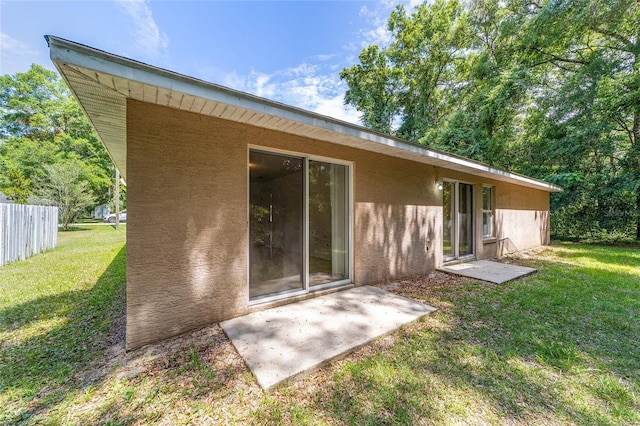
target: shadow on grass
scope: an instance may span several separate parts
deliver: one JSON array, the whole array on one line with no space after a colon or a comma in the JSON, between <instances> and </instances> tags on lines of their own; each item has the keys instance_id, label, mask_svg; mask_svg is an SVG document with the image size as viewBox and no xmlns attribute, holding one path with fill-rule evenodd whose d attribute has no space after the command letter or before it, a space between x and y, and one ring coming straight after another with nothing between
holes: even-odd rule
<instances>
[{"instance_id":1,"label":"shadow on grass","mask_svg":"<svg viewBox=\"0 0 640 426\"><path fill-rule=\"evenodd\" d=\"M59 228L59 232L65 232L63 233L82 231L86 231L91 229L91 227L84 226L80 225L71 225L65 231L60 225Z\"/></svg>"},{"instance_id":2,"label":"shadow on grass","mask_svg":"<svg viewBox=\"0 0 640 426\"><path fill-rule=\"evenodd\" d=\"M0 414L0 423L19 423L45 409L50 409L70 392L81 389L87 383L77 382L73 376L89 367L107 350L109 333L116 317L122 314L125 296L126 264L126 245L117 254L94 285L89 290L68 292L38 299L0 311L0 330L7 331L17 328L28 328L30 324L60 318L59 323L41 334L35 334L18 341L5 343L0 350L0 392L10 395L10 399L28 401L19 408L18 412Z\"/></svg>"},{"instance_id":3,"label":"shadow on grass","mask_svg":"<svg viewBox=\"0 0 640 426\"><path fill-rule=\"evenodd\" d=\"M640 342L631 336L640 336L640 283L625 273L608 272L604 284L602 270L545 261L545 271L533 277L471 294L463 288L451 297L452 309L436 313L446 324L445 330L433 329L420 324L400 337L398 343L387 351L361 361L349 362L337 373L331 389L319 390L314 396L314 406L330 418L352 424L410 424L423 421L430 424L449 423L521 423L636 424L640 419ZM596 250L593 256L600 262L606 261L609 256ZM638 261L615 257L620 264ZM622 297L631 291L636 299ZM271 420L277 423L278 417L271 412Z\"/></svg>"}]
</instances>

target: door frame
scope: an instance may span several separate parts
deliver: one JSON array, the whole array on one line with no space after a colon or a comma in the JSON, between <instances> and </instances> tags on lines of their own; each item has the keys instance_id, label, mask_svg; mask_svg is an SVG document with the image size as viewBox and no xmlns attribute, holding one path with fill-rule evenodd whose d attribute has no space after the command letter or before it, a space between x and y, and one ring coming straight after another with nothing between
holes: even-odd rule
<instances>
[{"instance_id":1,"label":"door frame","mask_svg":"<svg viewBox=\"0 0 640 426\"><path fill-rule=\"evenodd\" d=\"M252 144L247 144L246 159L246 179L247 191L246 195L247 205L246 211L247 217L246 275L247 279L247 304L251 306L308 294L330 288L347 285L353 283L354 271L354 207L355 203L354 190L354 162L328 157ZM252 151L257 152L302 158L303 162L303 213L302 250L303 254L302 265L303 288L289 291L261 296L250 299L250 268L251 264L250 251L250 183L250 155ZM347 166L348 171L347 176L348 204L347 218L348 234L348 247L349 253L347 258L349 263L347 270L348 275L345 279L311 287L309 282L309 184L308 173L310 160L330 163Z\"/></svg>"},{"instance_id":2,"label":"door frame","mask_svg":"<svg viewBox=\"0 0 640 426\"><path fill-rule=\"evenodd\" d=\"M475 194L476 184L472 182L449 179L443 179L443 182L453 184L452 200L453 204L452 208L455 213L453 230L452 235L452 243L453 257L445 257L444 252L444 226L445 222L444 213L444 193L443 196L443 212L442 237L443 244L441 248L443 263L448 263L475 258L476 248L475 238L476 232L476 226L475 219L476 215L475 200ZM460 215L459 208L460 184L470 185L472 189L471 212L471 224L470 241L472 245L471 253L460 256Z\"/></svg>"}]
</instances>

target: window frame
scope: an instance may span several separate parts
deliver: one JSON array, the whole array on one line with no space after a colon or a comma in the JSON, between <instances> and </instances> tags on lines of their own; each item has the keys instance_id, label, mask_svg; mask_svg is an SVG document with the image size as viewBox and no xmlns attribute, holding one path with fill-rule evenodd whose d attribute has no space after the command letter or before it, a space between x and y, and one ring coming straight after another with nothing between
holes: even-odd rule
<instances>
[{"instance_id":1,"label":"window frame","mask_svg":"<svg viewBox=\"0 0 640 426\"><path fill-rule=\"evenodd\" d=\"M495 233L495 186L491 185L482 185L482 236L484 240L492 239L496 238ZM489 199L488 197L489 205L489 209L485 209L485 192L487 189L489 192ZM489 228L490 226L489 233L485 233L485 228L488 224ZM487 214L490 219L488 222L484 222Z\"/></svg>"}]
</instances>

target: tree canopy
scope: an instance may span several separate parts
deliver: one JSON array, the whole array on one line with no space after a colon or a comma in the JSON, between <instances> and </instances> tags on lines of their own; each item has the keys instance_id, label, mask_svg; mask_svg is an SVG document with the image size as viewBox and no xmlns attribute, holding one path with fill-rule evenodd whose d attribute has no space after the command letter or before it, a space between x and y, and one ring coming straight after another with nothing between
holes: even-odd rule
<instances>
[{"instance_id":1,"label":"tree canopy","mask_svg":"<svg viewBox=\"0 0 640 426\"><path fill-rule=\"evenodd\" d=\"M636 0L468 0L438 0L419 5L410 13L399 5L389 17L388 27L393 39L388 46L370 46L364 49L357 64L343 70L341 76L348 84L345 102L360 110L363 124L370 128L561 185L566 191L552 196L552 229L557 236L574 237L623 236L640 238L640 3Z\"/></svg>"},{"instance_id":2,"label":"tree canopy","mask_svg":"<svg viewBox=\"0 0 640 426\"><path fill-rule=\"evenodd\" d=\"M65 214L70 221L93 201L99 204L108 203L111 199L111 189L115 172L110 158L97 137L84 113L63 82L56 73L37 65L32 65L28 72L0 76L0 190L15 202L26 203L30 195L60 202L59 197L53 197L54 188L58 188L66 182L72 186L63 189L70 192L65 197ZM68 200L72 194L76 201Z\"/></svg>"}]
</instances>

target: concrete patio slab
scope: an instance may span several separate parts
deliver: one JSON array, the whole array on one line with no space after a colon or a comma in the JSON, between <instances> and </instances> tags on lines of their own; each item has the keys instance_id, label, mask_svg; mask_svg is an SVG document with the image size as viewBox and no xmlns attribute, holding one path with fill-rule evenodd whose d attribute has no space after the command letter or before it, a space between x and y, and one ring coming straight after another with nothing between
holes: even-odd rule
<instances>
[{"instance_id":1,"label":"concrete patio slab","mask_svg":"<svg viewBox=\"0 0 640 426\"><path fill-rule=\"evenodd\" d=\"M456 264L440 268L439 270L445 272L464 276L494 283L500 284L525 276L535 273L537 270L532 268L496 262L482 260L478 261Z\"/></svg>"},{"instance_id":2,"label":"concrete patio slab","mask_svg":"<svg viewBox=\"0 0 640 426\"><path fill-rule=\"evenodd\" d=\"M262 388L266 390L296 376L313 371L331 360L344 355L375 339L436 310L432 307L385 291L376 287L362 286L254 313L222 322L221 326L247 364Z\"/></svg>"}]
</instances>

